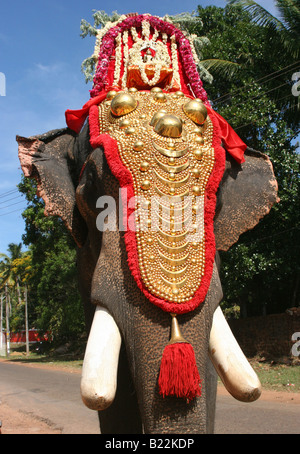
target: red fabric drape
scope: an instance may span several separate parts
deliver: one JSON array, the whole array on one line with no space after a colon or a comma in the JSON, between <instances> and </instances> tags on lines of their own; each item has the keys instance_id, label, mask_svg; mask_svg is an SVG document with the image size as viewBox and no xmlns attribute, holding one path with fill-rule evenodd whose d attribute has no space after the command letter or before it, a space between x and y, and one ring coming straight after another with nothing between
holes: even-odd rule
<instances>
[{"instance_id":1,"label":"red fabric drape","mask_svg":"<svg viewBox=\"0 0 300 454\"><path fill-rule=\"evenodd\" d=\"M99 95L94 98L91 98L81 109L75 110L69 110L71 109L66 110L65 115L67 125L69 128L77 133L79 133L89 113L89 109L94 105L100 104L105 98L107 94L107 91L102 91Z\"/></svg>"},{"instance_id":2,"label":"red fabric drape","mask_svg":"<svg viewBox=\"0 0 300 454\"><path fill-rule=\"evenodd\" d=\"M218 120L219 126L221 133L221 139L225 148L232 157L239 163L245 162L244 153L247 147L247 146L241 139L225 119L219 114L210 107L206 106L209 114L213 114Z\"/></svg>"}]
</instances>

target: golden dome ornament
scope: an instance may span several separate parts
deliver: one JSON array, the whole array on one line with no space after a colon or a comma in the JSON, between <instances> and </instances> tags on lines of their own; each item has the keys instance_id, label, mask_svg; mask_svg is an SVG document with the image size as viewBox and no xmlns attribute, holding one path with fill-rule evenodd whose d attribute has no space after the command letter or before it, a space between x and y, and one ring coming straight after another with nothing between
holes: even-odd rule
<instances>
[{"instance_id":1,"label":"golden dome ornament","mask_svg":"<svg viewBox=\"0 0 300 454\"><path fill-rule=\"evenodd\" d=\"M161 88L159 87L154 87L150 90L152 94L161 93L163 92Z\"/></svg>"},{"instance_id":2,"label":"golden dome ornament","mask_svg":"<svg viewBox=\"0 0 300 454\"><path fill-rule=\"evenodd\" d=\"M154 100L159 103L165 103L167 101L167 97L165 93L163 92L157 92L155 93L154 94Z\"/></svg>"},{"instance_id":3,"label":"golden dome ornament","mask_svg":"<svg viewBox=\"0 0 300 454\"><path fill-rule=\"evenodd\" d=\"M174 115L170 114L165 114L156 123L154 128L155 132L164 137L178 138L181 136L182 132L182 120L178 117Z\"/></svg>"},{"instance_id":4,"label":"golden dome ornament","mask_svg":"<svg viewBox=\"0 0 300 454\"><path fill-rule=\"evenodd\" d=\"M134 151L139 152L143 150L144 146L145 146L143 141L139 140L138 140L134 143L133 147Z\"/></svg>"},{"instance_id":5,"label":"golden dome ornament","mask_svg":"<svg viewBox=\"0 0 300 454\"><path fill-rule=\"evenodd\" d=\"M111 102L111 113L115 116L119 117L127 114L135 110L138 104L136 99L129 93L122 92L114 96Z\"/></svg>"},{"instance_id":6,"label":"golden dome ornament","mask_svg":"<svg viewBox=\"0 0 300 454\"><path fill-rule=\"evenodd\" d=\"M196 178L198 179L199 177L200 179L201 173L200 169L196 168L195 168L193 169L192 170L192 175Z\"/></svg>"},{"instance_id":7,"label":"golden dome ornament","mask_svg":"<svg viewBox=\"0 0 300 454\"><path fill-rule=\"evenodd\" d=\"M198 149L197 148L194 152L194 155L196 159L200 161L202 159L203 155L203 151Z\"/></svg>"},{"instance_id":8,"label":"golden dome ornament","mask_svg":"<svg viewBox=\"0 0 300 454\"><path fill-rule=\"evenodd\" d=\"M125 134L128 136L133 135L135 132L135 128L133 127L129 127L125 129Z\"/></svg>"},{"instance_id":9,"label":"golden dome ornament","mask_svg":"<svg viewBox=\"0 0 300 454\"><path fill-rule=\"evenodd\" d=\"M130 125L130 123L128 119L125 118L121 120L120 119L119 126L121 129L128 128Z\"/></svg>"},{"instance_id":10,"label":"golden dome ornament","mask_svg":"<svg viewBox=\"0 0 300 454\"><path fill-rule=\"evenodd\" d=\"M199 137L201 136L195 138L195 142L199 145L204 145L205 143L205 139L204 141L203 137Z\"/></svg>"},{"instance_id":11,"label":"golden dome ornament","mask_svg":"<svg viewBox=\"0 0 300 454\"><path fill-rule=\"evenodd\" d=\"M196 124L201 125L206 121L207 115L208 113L206 108L202 101L195 99L188 101L183 107L183 109L185 113L190 119L196 123Z\"/></svg>"},{"instance_id":12,"label":"golden dome ornament","mask_svg":"<svg viewBox=\"0 0 300 454\"><path fill-rule=\"evenodd\" d=\"M140 169L143 173L144 172L148 171L150 166L149 164L150 163L146 161L142 161L140 165Z\"/></svg>"},{"instance_id":13,"label":"golden dome ornament","mask_svg":"<svg viewBox=\"0 0 300 454\"><path fill-rule=\"evenodd\" d=\"M162 118L166 113L167 115L167 111L165 109L161 109L157 111L153 116L150 122L150 125L154 127L160 118Z\"/></svg>"},{"instance_id":14,"label":"golden dome ornament","mask_svg":"<svg viewBox=\"0 0 300 454\"><path fill-rule=\"evenodd\" d=\"M141 187L144 191L148 191L149 190L151 186L151 182L147 179L146 179L142 181Z\"/></svg>"},{"instance_id":15,"label":"golden dome ornament","mask_svg":"<svg viewBox=\"0 0 300 454\"><path fill-rule=\"evenodd\" d=\"M197 185L195 185L192 187L192 191L194 195L199 196L201 193L201 187Z\"/></svg>"},{"instance_id":16,"label":"golden dome ornament","mask_svg":"<svg viewBox=\"0 0 300 454\"><path fill-rule=\"evenodd\" d=\"M108 100L111 100L112 99L116 96L117 92L113 90L112 90L108 92L106 96L107 101Z\"/></svg>"}]
</instances>

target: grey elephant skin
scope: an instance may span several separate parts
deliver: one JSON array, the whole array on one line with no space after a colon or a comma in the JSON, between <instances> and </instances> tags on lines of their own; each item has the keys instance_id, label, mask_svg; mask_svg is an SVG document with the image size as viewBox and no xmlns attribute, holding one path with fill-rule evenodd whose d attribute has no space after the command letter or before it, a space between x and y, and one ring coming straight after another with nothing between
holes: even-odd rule
<instances>
[{"instance_id":1,"label":"grey elephant skin","mask_svg":"<svg viewBox=\"0 0 300 454\"><path fill-rule=\"evenodd\" d=\"M149 302L137 286L128 267L123 230L100 232L96 226L96 219L101 210L96 208L96 200L103 195L114 197L116 204L117 227L119 223L119 183L111 173L102 149L92 149L89 140L89 132L87 124L78 135L67 128L28 138L17 136L21 164L25 176L36 179L38 184L38 192L45 202L45 215L54 215L62 218L78 245L78 267L79 285L85 312L87 331L91 325L96 304L107 309L118 325L122 338L119 363L117 391L115 399L109 408L99 412L101 433L106 434L173 434L190 434L213 433L214 425L216 394L216 374L209 358L208 347L213 315L223 296L218 269L218 254L215 261L210 287L205 300L197 309L179 317L182 334L193 346L202 383L202 395L190 402L174 397L163 398L158 392L157 381L162 353L170 334L170 315ZM217 250L228 250L238 239L242 233L252 228L266 215L277 200L277 185L269 157L248 148L245 154L245 162L240 165L227 155L225 172L219 188L214 227Z\"/></svg>"}]
</instances>

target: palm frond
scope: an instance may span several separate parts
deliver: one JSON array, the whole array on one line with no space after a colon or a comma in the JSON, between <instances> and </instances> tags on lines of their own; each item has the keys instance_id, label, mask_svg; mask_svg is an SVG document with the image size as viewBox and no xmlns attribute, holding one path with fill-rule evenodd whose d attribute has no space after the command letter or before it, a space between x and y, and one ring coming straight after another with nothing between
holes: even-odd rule
<instances>
[{"instance_id":1,"label":"palm frond","mask_svg":"<svg viewBox=\"0 0 300 454\"><path fill-rule=\"evenodd\" d=\"M283 23L264 8L253 0L230 0L228 3L231 5L236 5L240 6L245 10L249 12L251 16L253 21L259 25L272 29L280 31L285 28Z\"/></svg>"},{"instance_id":2,"label":"palm frond","mask_svg":"<svg viewBox=\"0 0 300 454\"><path fill-rule=\"evenodd\" d=\"M166 20L171 20L173 24L179 26L180 29L187 32L192 33L195 26L203 26L203 24L201 20L198 16L195 15L195 12L190 13L188 12L184 12L176 15L165 15L164 18Z\"/></svg>"},{"instance_id":3,"label":"palm frond","mask_svg":"<svg viewBox=\"0 0 300 454\"><path fill-rule=\"evenodd\" d=\"M278 10L283 23L284 23L287 30L297 34L299 37L300 31L300 4L299 0L276 0L276 6Z\"/></svg>"},{"instance_id":4,"label":"palm frond","mask_svg":"<svg viewBox=\"0 0 300 454\"><path fill-rule=\"evenodd\" d=\"M201 61L201 65L208 71L216 74L217 75L224 75L227 77L231 77L240 69L240 65L234 62L218 59L207 59Z\"/></svg>"},{"instance_id":5,"label":"palm frond","mask_svg":"<svg viewBox=\"0 0 300 454\"><path fill-rule=\"evenodd\" d=\"M282 21L275 17L267 10L253 0L230 0L228 4L240 6L245 10L249 12L253 22L268 29L271 33L273 32L281 42L284 47L294 58L298 58L299 54L300 14L300 7L299 0L276 0L275 4L279 12Z\"/></svg>"}]
</instances>

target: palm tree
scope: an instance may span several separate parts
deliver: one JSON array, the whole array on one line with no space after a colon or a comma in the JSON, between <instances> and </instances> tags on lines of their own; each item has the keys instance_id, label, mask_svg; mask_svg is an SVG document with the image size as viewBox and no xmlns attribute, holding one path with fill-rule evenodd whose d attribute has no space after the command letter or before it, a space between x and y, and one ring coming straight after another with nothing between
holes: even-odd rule
<instances>
[{"instance_id":1,"label":"palm tree","mask_svg":"<svg viewBox=\"0 0 300 454\"><path fill-rule=\"evenodd\" d=\"M13 271L13 264L16 259L21 258L22 254L21 250L22 248L22 243L16 244L11 242L8 246L8 255L6 254L0 253L0 259L2 259L0 262L0 288L4 288L5 284L11 285L15 285L15 277Z\"/></svg>"},{"instance_id":2,"label":"palm tree","mask_svg":"<svg viewBox=\"0 0 300 454\"><path fill-rule=\"evenodd\" d=\"M274 16L262 6L257 3L253 0L228 0L228 4L239 6L250 14L252 22L265 28L267 32L267 39L271 42L274 47L274 59L279 54L284 54L286 65L284 69L290 70L286 71L281 74L279 69L276 80L282 82L286 86L279 91L272 87L273 97L279 109L281 109L284 118L292 128L296 131L295 138L299 133L300 101L300 96L293 95L292 90L293 79L292 73L298 73L300 66L299 56L300 46L300 0L275 0L274 2L278 12L277 17Z\"/></svg>"},{"instance_id":3,"label":"palm tree","mask_svg":"<svg viewBox=\"0 0 300 454\"><path fill-rule=\"evenodd\" d=\"M8 254L0 253L0 293L5 296L7 316L6 323L10 324L11 329L18 330L26 326L27 314L26 316L27 307L25 304L25 322L24 319L24 305L25 303L23 298L24 286L27 286L32 274L31 250L30 249L22 253L22 243L16 244L11 242L8 246Z\"/></svg>"},{"instance_id":4,"label":"palm tree","mask_svg":"<svg viewBox=\"0 0 300 454\"><path fill-rule=\"evenodd\" d=\"M280 19L274 16L262 6L257 3L253 0L229 0L229 4L240 5L245 10L249 12L252 18L252 21L264 27L268 28L272 35L278 38L287 51L293 58L297 59L299 57L300 19L300 4L299 0L275 0L275 5L278 10L278 15Z\"/></svg>"}]
</instances>

